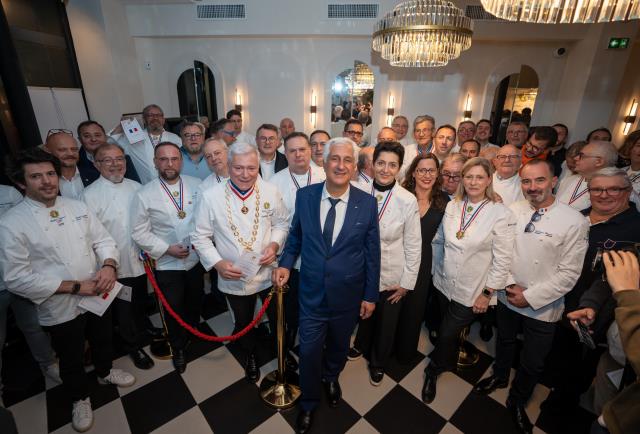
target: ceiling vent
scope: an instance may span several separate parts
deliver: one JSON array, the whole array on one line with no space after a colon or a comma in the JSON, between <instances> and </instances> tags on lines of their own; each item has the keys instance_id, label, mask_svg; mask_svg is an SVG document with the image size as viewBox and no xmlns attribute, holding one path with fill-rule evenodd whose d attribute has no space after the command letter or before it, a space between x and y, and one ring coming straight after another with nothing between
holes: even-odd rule
<instances>
[{"instance_id":1,"label":"ceiling vent","mask_svg":"<svg viewBox=\"0 0 640 434\"><path fill-rule=\"evenodd\" d=\"M465 9L465 15L475 21L506 21L501 19L500 19L489 13L480 5L467 5Z\"/></svg>"},{"instance_id":2,"label":"ceiling vent","mask_svg":"<svg viewBox=\"0 0 640 434\"><path fill-rule=\"evenodd\" d=\"M379 4L328 4L328 19L374 19L378 17L378 12Z\"/></svg>"},{"instance_id":3,"label":"ceiling vent","mask_svg":"<svg viewBox=\"0 0 640 434\"><path fill-rule=\"evenodd\" d=\"M245 19L246 17L244 4L207 4L203 5L197 5L197 19L206 20L222 20Z\"/></svg>"}]
</instances>

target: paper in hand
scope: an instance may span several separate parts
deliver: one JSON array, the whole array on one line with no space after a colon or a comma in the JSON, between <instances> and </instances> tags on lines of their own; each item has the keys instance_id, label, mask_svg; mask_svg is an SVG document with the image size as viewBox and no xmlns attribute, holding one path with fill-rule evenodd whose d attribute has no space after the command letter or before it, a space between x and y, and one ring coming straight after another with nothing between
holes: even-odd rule
<instances>
[{"instance_id":1,"label":"paper in hand","mask_svg":"<svg viewBox=\"0 0 640 434\"><path fill-rule=\"evenodd\" d=\"M242 272L243 276L240 280L247 282L254 278L257 274L261 266L259 263L261 256L260 254L252 251L245 250L240 256L233 266Z\"/></svg>"},{"instance_id":2,"label":"paper in hand","mask_svg":"<svg viewBox=\"0 0 640 434\"><path fill-rule=\"evenodd\" d=\"M77 307L95 314L101 317L106 311L113 301L117 297L123 286L118 282L116 282L114 288L110 292L106 292L100 295L92 296L83 296Z\"/></svg>"},{"instance_id":3,"label":"paper in hand","mask_svg":"<svg viewBox=\"0 0 640 434\"><path fill-rule=\"evenodd\" d=\"M133 118L134 119L125 119L121 120L122 129L127 138L130 143L136 143L145 140L146 134L140 125L137 119Z\"/></svg>"}]
</instances>

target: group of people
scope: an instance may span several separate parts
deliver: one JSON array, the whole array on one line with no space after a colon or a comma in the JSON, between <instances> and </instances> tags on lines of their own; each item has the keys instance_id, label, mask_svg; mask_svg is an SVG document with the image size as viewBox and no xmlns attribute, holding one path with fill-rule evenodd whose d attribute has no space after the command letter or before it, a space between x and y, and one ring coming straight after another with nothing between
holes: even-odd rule
<instances>
[{"instance_id":1,"label":"group of people","mask_svg":"<svg viewBox=\"0 0 640 434\"><path fill-rule=\"evenodd\" d=\"M299 369L302 394L296 431L309 432L323 389L332 408L340 404L339 376L347 361L367 356L371 385L380 386L392 358L405 363L415 355L423 322L435 347L425 370L422 398L427 405L435 400L438 375L456 368L459 334L478 318L482 337L489 341L497 327L494 373L476 384L475 393L488 394L508 386L521 332L525 338L506 404L517 430L528 434L533 428L524 408L546 366L555 372L554 388L547 402L554 408L571 409L596 378L594 411L603 415L598 426L617 432L639 419L603 409L618 389L598 387L599 364L626 365L601 347L585 348L576 330L577 324L592 328L594 340L614 348L627 335L613 333L615 301L600 268L593 268L605 251L640 244L640 199L640 131L631 133L618 151L607 129L596 129L583 141L569 145L566 125L529 127L520 121L510 123L503 147L490 144L491 124L488 120L438 126L431 115L416 116L411 135L407 117L398 116L364 147L364 124L356 119L345 120L341 136L333 137L325 131L299 132L291 119L259 126L254 136L242 130L242 112L234 110L209 126L185 121L179 136L164 130L164 113L157 104L144 107L145 138L132 144L120 126L107 133L95 120L81 123L76 132L52 129L42 147L25 150L14 158L8 174L23 194L8 186L0 187L0 345L4 339L7 309L10 305L36 359L47 376L62 383L73 400L72 426L82 433L94 423L83 359L87 340L99 382L126 387L136 382L133 374L112 367L114 325L137 369L153 369L154 361L143 349L150 338L162 334L147 318L148 285L142 260L145 256L155 261L155 278L173 309L189 324L197 328L207 272L214 296L232 311L235 333L251 324L258 303L266 298L271 287L287 285L285 359L289 369ZM165 316L174 367L182 374L186 369L189 334L172 316ZM250 383L260 380L256 329L238 339L245 356L245 376ZM108 298L113 290L118 295L105 312L87 310L87 297ZM273 334L275 313L271 304L266 312ZM297 338L300 345L298 361L291 353Z\"/></svg>"}]
</instances>

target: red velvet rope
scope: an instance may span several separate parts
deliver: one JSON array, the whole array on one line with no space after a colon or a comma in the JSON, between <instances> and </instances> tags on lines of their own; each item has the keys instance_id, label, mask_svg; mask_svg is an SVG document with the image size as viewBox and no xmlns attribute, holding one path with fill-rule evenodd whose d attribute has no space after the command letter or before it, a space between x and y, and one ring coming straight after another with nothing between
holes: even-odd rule
<instances>
[{"instance_id":1,"label":"red velvet rope","mask_svg":"<svg viewBox=\"0 0 640 434\"><path fill-rule=\"evenodd\" d=\"M166 299L159 287L149 263L145 261L144 265L147 276L155 292L165 309L178 323L182 327L197 337L207 341L219 342L234 341L242 337L255 327L264 315L272 299L271 293L263 302L262 307L253 321L244 328L244 329L233 335L220 337L206 334L198 330L187 323L175 312Z\"/></svg>"}]
</instances>

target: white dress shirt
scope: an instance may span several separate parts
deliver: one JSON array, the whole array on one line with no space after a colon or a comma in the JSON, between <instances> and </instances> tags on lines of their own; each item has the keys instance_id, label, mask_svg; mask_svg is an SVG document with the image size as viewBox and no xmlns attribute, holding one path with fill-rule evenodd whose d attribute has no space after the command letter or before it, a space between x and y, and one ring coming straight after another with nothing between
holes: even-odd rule
<instances>
[{"instance_id":1,"label":"white dress shirt","mask_svg":"<svg viewBox=\"0 0 640 434\"><path fill-rule=\"evenodd\" d=\"M579 211L583 210L591 206L590 197L588 190L587 181L585 178L578 174L574 174L564 178L558 187L556 197L558 201L566 204Z\"/></svg>"},{"instance_id":2,"label":"white dress shirt","mask_svg":"<svg viewBox=\"0 0 640 434\"><path fill-rule=\"evenodd\" d=\"M244 131L241 131L236 138L235 142L245 143L250 144L256 147L256 143L255 136L248 133Z\"/></svg>"},{"instance_id":3,"label":"white dress shirt","mask_svg":"<svg viewBox=\"0 0 640 434\"><path fill-rule=\"evenodd\" d=\"M269 161L264 160L260 156L259 162L261 171L261 175L264 180L268 182L275 173L275 169L276 157L274 153L274 157Z\"/></svg>"},{"instance_id":4,"label":"white dress shirt","mask_svg":"<svg viewBox=\"0 0 640 434\"><path fill-rule=\"evenodd\" d=\"M323 169L318 167L310 166L309 170L304 174L300 175L292 173L289 168L282 170L274 175L269 182L275 186L281 194L288 214L288 223L290 227L295 211L295 202L298 189L321 182L325 181L325 173ZM300 270L301 262L299 257L294 266L295 269Z\"/></svg>"},{"instance_id":5,"label":"white dress shirt","mask_svg":"<svg viewBox=\"0 0 640 434\"><path fill-rule=\"evenodd\" d=\"M238 236L248 243L251 239L256 213L258 211L258 227L255 240L252 246L252 251L260 253L272 242L276 242L281 250L288 234L289 225L287 219L288 213L281 196L276 187L258 178L255 185L257 188L244 202L232 192L229 181L215 186L206 190L197 207L195 215L195 228L191 235L192 242L200 257L201 262L205 269L209 270L222 260L227 260L235 263L246 249L238 240ZM242 280L228 280L218 275L218 287L221 292L236 295L250 295L261 291L271 286L271 273L276 265L275 261L271 264L261 266L256 276L246 282ZM229 223L229 217L237 228L237 235L235 235ZM249 209L245 215L240 211L244 205Z\"/></svg>"},{"instance_id":6,"label":"white dress shirt","mask_svg":"<svg viewBox=\"0 0 640 434\"><path fill-rule=\"evenodd\" d=\"M495 192L501 196L504 205L508 207L513 203L524 199L524 196L522 192L521 179L517 173L509 178L502 178L494 171L492 184Z\"/></svg>"},{"instance_id":7,"label":"white dress shirt","mask_svg":"<svg viewBox=\"0 0 640 434\"><path fill-rule=\"evenodd\" d=\"M0 266L8 289L15 294L29 299L37 305L39 321L41 325L48 326L70 321L83 312L77 305L84 296L55 293L64 280L85 280L93 278L105 260L110 258L118 261L118 253L116 243L99 220L87 207L83 202L57 196L54 206L47 208L43 203L27 198L5 213L0 220Z\"/></svg>"},{"instance_id":8,"label":"white dress shirt","mask_svg":"<svg viewBox=\"0 0 640 434\"><path fill-rule=\"evenodd\" d=\"M381 254L380 292L391 286L398 285L404 289L413 290L416 282L421 260L422 239L421 235L420 218L417 201L414 195L396 183L390 191L382 192L373 189L373 196L377 199L378 208ZM387 196L388 200L383 211ZM368 193L372 192L371 187Z\"/></svg>"},{"instance_id":9,"label":"white dress shirt","mask_svg":"<svg viewBox=\"0 0 640 434\"><path fill-rule=\"evenodd\" d=\"M336 214L334 224L332 240L332 245L334 244L341 230L344 223L350 192L351 184L348 189L339 197L333 199L340 199L335 206L335 210ZM323 232L327 214L331 207L331 203L328 198L333 198L328 192L326 188L326 182L323 188L321 197L320 208L321 232Z\"/></svg>"},{"instance_id":10,"label":"white dress shirt","mask_svg":"<svg viewBox=\"0 0 640 434\"><path fill-rule=\"evenodd\" d=\"M212 173L199 184L198 189L200 193L200 199L202 198L202 194L206 190L218 184L226 182L230 178L220 176L215 173Z\"/></svg>"},{"instance_id":11,"label":"white dress shirt","mask_svg":"<svg viewBox=\"0 0 640 434\"><path fill-rule=\"evenodd\" d=\"M459 231L464 202L454 199L448 203L443 219L432 243L433 249L433 283L447 298L470 308L485 287L500 289L505 287L512 255L515 223L515 216L507 207L500 203L488 202L465 231L463 237L459 239L456 235ZM466 213L468 217L480 206L482 202L472 205L473 211Z\"/></svg>"},{"instance_id":12,"label":"white dress shirt","mask_svg":"<svg viewBox=\"0 0 640 434\"><path fill-rule=\"evenodd\" d=\"M62 176L59 177L59 183L60 195L72 199L81 200L82 193L84 189L84 185L78 168L76 167L75 173L73 177L69 180L68 180Z\"/></svg>"},{"instance_id":13,"label":"white dress shirt","mask_svg":"<svg viewBox=\"0 0 640 434\"><path fill-rule=\"evenodd\" d=\"M119 183L114 183L101 176L85 189L82 198L92 212L97 216L116 242L120 256L120 265L118 269L118 278L127 278L140 276L145 273L143 264L140 258L140 249L131 237L130 215L132 202L135 195L142 186L138 182L125 178Z\"/></svg>"},{"instance_id":14,"label":"white dress shirt","mask_svg":"<svg viewBox=\"0 0 640 434\"><path fill-rule=\"evenodd\" d=\"M23 197L15 188L10 186L4 185L0 185L0 217L8 210L22 201ZM6 290L6 285L2 277L2 271L0 268L0 291Z\"/></svg>"},{"instance_id":15,"label":"white dress shirt","mask_svg":"<svg viewBox=\"0 0 640 434\"><path fill-rule=\"evenodd\" d=\"M410 140L408 135L406 135L401 139L397 141L405 147L405 148L410 144Z\"/></svg>"},{"instance_id":16,"label":"white dress shirt","mask_svg":"<svg viewBox=\"0 0 640 434\"><path fill-rule=\"evenodd\" d=\"M525 228L536 210L526 201L515 202L510 208L517 217L515 240L509 278L506 285L517 284L525 288L523 295L530 306L525 308L518 308L508 303L505 291L499 291L499 300L509 308L525 316L548 322L555 322L561 319L564 306L564 295L573 288L581 272L588 243L589 220L579 212L557 200L543 213L539 221L532 222L535 227L534 232L525 232Z\"/></svg>"},{"instance_id":17,"label":"white dress shirt","mask_svg":"<svg viewBox=\"0 0 640 434\"><path fill-rule=\"evenodd\" d=\"M131 144L128 140L125 134L115 135L113 137L119 145L123 147L125 153L131 157L142 184L146 184L157 178L157 171L153 163L155 145L153 143L146 129L145 139L141 141ZM177 135L167 131L163 131L158 142L163 142L167 141L175 144L180 148L182 145L181 138Z\"/></svg>"},{"instance_id":18,"label":"white dress shirt","mask_svg":"<svg viewBox=\"0 0 640 434\"><path fill-rule=\"evenodd\" d=\"M198 263L198 256L191 246L189 235L194 226L193 218L196 204L199 197L198 186L201 180L181 174L183 185L183 209L186 214L185 218L179 219L178 210L163 188L158 178L148 183L136 193L132 203L131 220L132 237L141 249L147 252L152 258L157 260L156 266L157 270L177 270L188 271ZM167 249L174 244L189 245L190 255L182 259L166 254ZM167 185L172 194L179 203L180 197L174 193L179 191L179 181L172 185Z\"/></svg>"}]
</instances>

